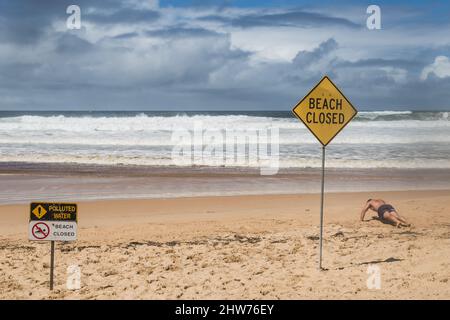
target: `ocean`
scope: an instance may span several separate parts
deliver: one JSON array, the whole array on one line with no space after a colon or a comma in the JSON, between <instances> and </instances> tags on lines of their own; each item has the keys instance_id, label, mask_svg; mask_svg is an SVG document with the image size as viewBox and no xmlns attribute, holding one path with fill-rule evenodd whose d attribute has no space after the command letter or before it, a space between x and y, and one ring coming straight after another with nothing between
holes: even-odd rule
<instances>
[{"instance_id":1,"label":"ocean","mask_svg":"<svg viewBox=\"0 0 450 320\"><path fill-rule=\"evenodd\" d=\"M278 128L278 152L280 168L317 168L321 166L321 147L313 135L289 112L109 112L22 112L0 111L0 163L52 163L77 164L168 167L173 166L224 167L223 158L202 153L201 163L183 163L173 161L173 149L187 143L180 142L178 133L192 130L194 122L206 131L243 133L250 128ZM327 168L450 168L450 121L449 112L375 111L360 113L327 147ZM237 167L258 167L258 162L243 159L232 164ZM236 153L250 151L252 142L238 137L237 142L248 144L247 148L236 149ZM192 146L194 152L204 151L204 141L200 149ZM224 142L216 141L216 145Z\"/></svg>"}]
</instances>

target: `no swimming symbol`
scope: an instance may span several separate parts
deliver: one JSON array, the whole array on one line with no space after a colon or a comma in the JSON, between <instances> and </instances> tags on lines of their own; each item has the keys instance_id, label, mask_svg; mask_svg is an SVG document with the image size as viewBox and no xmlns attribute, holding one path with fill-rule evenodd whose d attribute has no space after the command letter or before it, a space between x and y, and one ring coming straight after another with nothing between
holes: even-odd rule
<instances>
[{"instance_id":1,"label":"no swimming symbol","mask_svg":"<svg viewBox=\"0 0 450 320\"><path fill-rule=\"evenodd\" d=\"M40 222L38 223L36 223L32 228L32 235L37 239L41 239L39 240L46 239L50 232L50 228L49 227L46 223Z\"/></svg>"}]
</instances>

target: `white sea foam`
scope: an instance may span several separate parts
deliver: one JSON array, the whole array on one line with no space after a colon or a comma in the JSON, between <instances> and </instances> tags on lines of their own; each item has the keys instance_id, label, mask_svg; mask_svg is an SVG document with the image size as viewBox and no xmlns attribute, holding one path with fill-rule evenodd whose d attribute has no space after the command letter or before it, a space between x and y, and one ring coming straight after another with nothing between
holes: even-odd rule
<instances>
[{"instance_id":1,"label":"white sea foam","mask_svg":"<svg viewBox=\"0 0 450 320\"><path fill-rule=\"evenodd\" d=\"M66 162L96 164L154 165L163 166L172 164L170 158L173 145L180 143L171 139L172 131L192 130L195 123L200 123L203 130L223 132L227 130L243 131L248 129L277 127L280 131L280 167L320 167L318 143L308 130L294 117L271 117L264 114L258 115L178 115L168 116L143 114L124 116L112 115L108 116L26 115L0 117L0 161L5 162L19 161L34 162ZM329 167L353 167L357 168L378 167L427 168L450 168L450 117L444 112L380 111L378 112L360 112L355 120L336 137L331 146L327 161ZM207 159L202 162L203 165L217 165L217 159ZM237 166L256 166L257 164L242 163Z\"/></svg>"}]
</instances>

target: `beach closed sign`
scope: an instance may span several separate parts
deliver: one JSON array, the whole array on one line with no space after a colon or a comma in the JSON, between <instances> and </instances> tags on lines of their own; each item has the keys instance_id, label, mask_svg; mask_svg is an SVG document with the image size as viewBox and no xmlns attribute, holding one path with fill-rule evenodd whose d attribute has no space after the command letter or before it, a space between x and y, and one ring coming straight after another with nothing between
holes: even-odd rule
<instances>
[{"instance_id":1,"label":"beach closed sign","mask_svg":"<svg viewBox=\"0 0 450 320\"><path fill-rule=\"evenodd\" d=\"M333 138L356 116L357 111L350 102L329 78L326 75L293 109L293 113L300 119L319 141L324 146L328 145Z\"/></svg>"},{"instance_id":2,"label":"beach closed sign","mask_svg":"<svg viewBox=\"0 0 450 320\"><path fill-rule=\"evenodd\" d=\"M77 238L77 205L69 203L30 203L30 210L29 233L29 240L36 241L75 241Z\"/></svg>"}]
</instances>

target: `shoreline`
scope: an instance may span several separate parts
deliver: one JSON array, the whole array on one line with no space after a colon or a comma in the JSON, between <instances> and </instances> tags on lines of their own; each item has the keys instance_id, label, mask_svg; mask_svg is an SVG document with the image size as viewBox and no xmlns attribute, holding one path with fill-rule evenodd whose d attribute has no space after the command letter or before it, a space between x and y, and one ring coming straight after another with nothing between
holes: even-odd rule
<instances>
[{"instance_id":1,"label":"shoreline","mask_svg":"<svg viewBox=\"0 0 450 320\"><path fill-rule=\"evenodd\" d=\"M231 168L190 168L144 167L76 166L69 165L55 166L44 165L27 167L22 165L13 167L0 164L0 204L28 203L34 201L89 201L119 199L144 199L200 197L211 196L268 195L310 194L320 193L321 169L305 169L281 170L277 175L261 176L256 171ZM450 169L342 169L326 168L325 192L332 192L434 190L450 190Z\"/></svg>"},{"instance_id":2,"label":"shoreline","mask_svg":"<svg viewBox=\"0 0 450 320\"><path fill-rule=\"evenodd\" d=\"M70 175L89 175L94 174L98 176L179 176L186 177L202 175L217 176L233 176L237 175L256 176L261 176L259 167L233 166L203 166L199 165L185 166L168 165L166 166L119 164L101 164L45 162L0 162L0 174L32 174L55 175L59 174ZM390 167L370 167L364 168L330 167L326 167L326 171L330 172L357 173L384 172L393 173L397 172L404 173L425 173L450 172L450 168L425 168L418 167L412 168ZM265 177L270 177L288 175L300 175L306 173L321 172L321 167L280 167L278 172L273 175L268 175Z\"/></svg>"}]
</instances>

